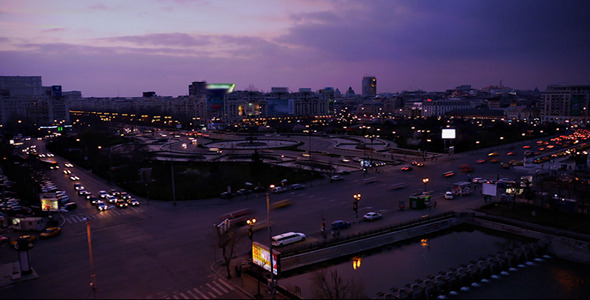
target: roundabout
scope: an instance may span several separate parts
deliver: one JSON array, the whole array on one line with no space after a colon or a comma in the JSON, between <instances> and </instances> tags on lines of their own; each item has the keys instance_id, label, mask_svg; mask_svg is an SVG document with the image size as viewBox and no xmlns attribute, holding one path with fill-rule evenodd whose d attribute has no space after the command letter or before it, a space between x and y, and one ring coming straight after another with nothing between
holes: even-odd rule
<instances>
[{"instance_id":1,"label":"roundabout","mask_svg":"<svg viewBox=\"0 0 590 300\"><path fill-rule=\"evenodd\" d=\"M287 147L296 146L300 144L300 142L291 140L268 139L264 140L252 140L246 141L242 140L224 141L219 141L207 143L204 145L209 148L215 148L227 150L228 149L263 149L280 148Z\"/></svg>"}]
</instances>

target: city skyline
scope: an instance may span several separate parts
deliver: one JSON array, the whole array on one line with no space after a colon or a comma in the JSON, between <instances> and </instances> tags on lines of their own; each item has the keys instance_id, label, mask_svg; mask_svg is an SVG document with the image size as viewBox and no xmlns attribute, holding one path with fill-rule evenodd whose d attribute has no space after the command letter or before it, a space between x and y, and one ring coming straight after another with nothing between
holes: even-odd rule
<instances>
[{"instance_id":1,"label":"city skyline","mask_svg":"<svg viewBox=\"0 0 590 300\"><path fill-rule=\"evenodd\" d=\"M467 83L476 89L501 83L516 89L543 89L552 84L590 84L590 2L584 1L410 1L251 1L247 3L228 1L49 1L23 1L1 0L0 17L0 76L42 76L44 86L62 85L64 91L79 90L84 97L138 97L148 90L162 96L188 95L188 85L194 81L236 83L236 90L252 89L267 92L273 87L288 87L291 92L305 87L317 90L327 87L338 88L343 94L350 86L359 95L363 76L376 76L378 93L409 90L442 91Z\"/></svg>"}]
</instances>

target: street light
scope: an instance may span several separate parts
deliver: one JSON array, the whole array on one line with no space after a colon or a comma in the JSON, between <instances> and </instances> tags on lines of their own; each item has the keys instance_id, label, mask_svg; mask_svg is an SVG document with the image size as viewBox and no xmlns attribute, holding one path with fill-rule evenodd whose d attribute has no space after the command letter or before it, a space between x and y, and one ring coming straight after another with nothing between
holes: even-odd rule
<instances>
[{"instance_id":1,"label":"street light","mask_svg":"<svg viewBox=\"0 0 590 300\"><path fill-rule=\"evenodd\" d=\"M250 251L250 253L252 253L253 239L253 227L257 220L254 218L250 219L249 218L246 222L248 226L249 224L249 238L251 242Z\"/></svg>"},{"instance_id":2,"label":"street light","mask_svg":"<svg viewBox=\"0 0 590 300\"><path fill-rule=\"evenodd\" d=\"M268 190L266 193L267 215L267 226L269 238L269 253L270 271L271 283L269 288L273 299L275 299L275 281L273 263L273 253L272 238L272 234L270 216L270 194ZM275 185L271 184L273 185L270 185L270 190L274 189Z\"/></svg>"},{"instance_id":3,"label":"street light","mask_svg":"<svg viewBox=\"0 0 590 300\"><path fill-rule=\"evenodd\" d=\"M424 192L428 191L427 190L427 183L429 182L429 178L425 178L427 177L423 178L422 180L424 184Z\"/></svg>"},{"instance_id":4,"label":"street light","mask_svg":"<svg viewBox=\"0 0 590 300\"><path fill-rule=\"evenodd\" d=\"M355 219L358 219L358 203L360 200L362 195L359 193L355 194L354 193L353 198L356 200L353 203L353 209L355 212Z\"/></svg>"}]
</instances>

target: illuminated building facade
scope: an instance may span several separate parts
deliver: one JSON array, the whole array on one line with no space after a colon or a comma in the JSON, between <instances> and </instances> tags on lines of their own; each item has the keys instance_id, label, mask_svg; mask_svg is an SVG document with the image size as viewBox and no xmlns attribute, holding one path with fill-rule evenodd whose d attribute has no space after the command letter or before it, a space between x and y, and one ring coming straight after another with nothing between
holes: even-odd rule
<instances>
[{"instance_id":1,"label":"illuminated building facade","mask_svg":"<svg viewBox=\"0 0 590 300\"><path fill-rule=\"evenodd\" d=\"M362 96L365 97L374 97L377 95L377 91L376 87L377 83L376 77L370 76L364 76L362 80Z\"/></svg>"},{"instance_id":2,"label":"illuminated building facade","mask_svg":"<svg viewBox=\"0 0 590 300\"><path fill-rule=\"evenodd\" d=\"M549 85L544 93L542 93L542 101L541 121L545 122L568 123L588 123L588 112L590 101L590 85Z\"/></svg>"},{"instance_id":3,"label":"illuminated building facade","mask_svg":"<svg viewBox=\"0 0 590 300\"><path fill-rule=\"evenodd\" d=\"M62 92L61 85L56 85L49 87L42 86L42 81L41 76L0 76L0 124L4 124L12 120L29 120L39 125L51 125L64 122L69 122L70 118L69 109L69 100L82 97L80 92Z\"/></svg>"}]
</instances>

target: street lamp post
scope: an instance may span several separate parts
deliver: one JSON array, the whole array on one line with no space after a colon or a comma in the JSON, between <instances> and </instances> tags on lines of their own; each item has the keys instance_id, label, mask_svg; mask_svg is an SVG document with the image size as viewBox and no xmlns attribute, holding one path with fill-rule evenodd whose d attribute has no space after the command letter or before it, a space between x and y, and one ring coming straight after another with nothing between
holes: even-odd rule
<instances>
[{"instance_id":1,"label":"street lamp post","mask_svg":"<svg viewBox=\"0 0 590 300\"><path fill-rule=\"evenodd\" d=\"M249 224L249 238L251 243L250 248L250 254L252 254L253 238L253 227L256 222L256 219L254 218L250 219L249 218L246 222L248 226Z\"/></svg>"},{"instance_id":2,"label":"street lamp post","mask_svg":"<svg viewBox=\"0 0 590 300\"><path fill-rule=\"evenodd\" d=\"M273 299L275 299L275 281L273 263L273 253L272 236L270 216L270 194L268 190L266 194L267 214L267 224L269 239L269 254L270 270L270 274L271 280L269 289ZM270 185L270 190L271 190L275 187L274 185Z\"/></svg>"},{"instance_id":3,"label":"street lamp post","mask_svg":"<svg viewBox=\"0 0 590 300\"><path fill-rule=\"evenodd\" d=\"M358 203L360 200L362 195L359 193L353 195L354 200L353 205L353 209L355 212L355 218L358 222Z\"/></svg>"},{"instance_id":4,"label":"street lamp post","mask_svg":"<svg viewBox=\"0 0 590 300\"><path fill-rule=\"evenodd\" d=\"M429 178L426 177L422 179L422 180L424 184L424 192L427 192L427 183L429 182Z\"/></svg>"}]
</instances>

